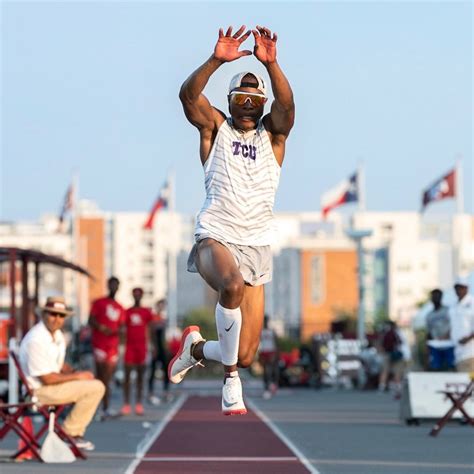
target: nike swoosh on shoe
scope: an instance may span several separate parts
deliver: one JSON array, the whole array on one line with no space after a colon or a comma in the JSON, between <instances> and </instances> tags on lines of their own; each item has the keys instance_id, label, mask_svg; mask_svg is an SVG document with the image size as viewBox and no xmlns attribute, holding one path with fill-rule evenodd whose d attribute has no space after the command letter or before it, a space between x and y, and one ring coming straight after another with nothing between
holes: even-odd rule
<instances>
[{"instance_id":1,"label":"nike swoosh on shoe","mask_svg":"<svg viewBox=\"0 0 474 474\"><path fill-rule=\"evenodd\" d=\"M237 402L230 403L228 402L224 399L223 401L222 401L225 407L228 408L229 408L237 404Z\"/></svg>"}]
</instances>

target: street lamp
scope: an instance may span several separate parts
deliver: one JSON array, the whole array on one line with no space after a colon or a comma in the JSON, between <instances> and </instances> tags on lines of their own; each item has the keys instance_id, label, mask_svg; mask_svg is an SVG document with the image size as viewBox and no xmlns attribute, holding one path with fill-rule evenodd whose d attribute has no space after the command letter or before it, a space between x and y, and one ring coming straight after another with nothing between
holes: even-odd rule
<instances>
[{"instance_id":1,"label":"street lamp","mask_svg":"<svg viewBox=\"0 0 474 474\"><path fill-rule=\"evenodd\" d=\"M365 342L365 293L364 278L365 268L364 264L362 240L372 235L372 230L364 229L350 229L346 231L346 235L354 241L356 242L357 248L358 272L357 270L358 278L359 297L358 316L357 335L361 352ZM359 388L362 388L365 381L365 375L362 362L360 364L358 378Z\"/></svg>"}]
</instances>

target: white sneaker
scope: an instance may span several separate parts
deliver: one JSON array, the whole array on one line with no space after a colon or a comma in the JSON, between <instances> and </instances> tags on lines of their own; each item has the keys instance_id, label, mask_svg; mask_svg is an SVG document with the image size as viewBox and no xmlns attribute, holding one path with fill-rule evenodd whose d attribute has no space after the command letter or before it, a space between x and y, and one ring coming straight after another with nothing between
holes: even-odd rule
<instances>
[{"instance_id":1,"label":"white sneaker","mask_svg":"<svg viewBox=\"0 0 474 474\"><path fill-rule=\"evenodd\" d=\"M242 387L239 375L233 377L228 377L225 379L222 391L222 411L224 415L244 415L248 412L244 404L242 396Z\"/></svg>"},{"instance_id":2,"label":"white sneaker","mask_svg":"<svg viewBox=\"0 0 474 474\"><path fill-rule=\"evenodd\" d=\"M154 395L150 395L148 398L148 402L152 405L154 406L158 406L162 403L161 402L160 398Z\"/></svg>"},{"instance_id":3,"label":"white sneaker","mask_svg":"<svg viewBox=\"0 0 474 474\"><path fill-rule=\"evenodd\" d=\"M76 437L72 437L76 446L81 449L89 451L91 451L95 450L95 446L92 442L87 440L80 436L74 436Z\"/></svg>"},{"instance_id":4,"label":"white sneaker","mask_svg":"<svg viewBox=\"0 0 474 474\"><path fill-rule=\"evenodd\" d=\"M265 400L269 400L272 396L271 392L269 390L265 390L263 393L263 399Z\"/></svg>"},{"instance_id":5,"label":"white sneaker","mask_svg":"<svg viewBox=\"0 0 474 474\"><path fill-rule=\"evenodd\" d=\"M179 351L171 361L168 367L168 375L170 381L176 384L181 382L188 371L196 365L202 365L200 360L196 360L190 353L192 345L197 342L204 341L199 331L199 326L189 326L184 330Z\"/></svg>"}]
</instances>

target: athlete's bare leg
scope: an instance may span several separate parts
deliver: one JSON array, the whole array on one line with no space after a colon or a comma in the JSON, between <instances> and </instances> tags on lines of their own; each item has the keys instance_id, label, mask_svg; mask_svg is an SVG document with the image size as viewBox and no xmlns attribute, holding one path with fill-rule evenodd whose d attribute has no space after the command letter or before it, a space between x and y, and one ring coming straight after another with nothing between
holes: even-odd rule
<instances>
[{"instance_id":1,"label":"athlete's bare leg","mask_svg":"<svg viewBox=\"0 0 474 474\"><path fill-rule=\"evenodd\" d=\"M226 308L235 308L240 307L242 315L242 325L240 333L238 366L245 367L250 365L257 350L263 324L264 308L264 293L263 286L253 287L246 285L238 268L231 252L222 244L212 239L205 239L199 243L196 258L196 266L203 279L218 293L219 303ZM198 343L194 350L194 356L198 359L204 358L203 349L204 343ZM236 370L237 365L223 367L230 372Z\"/></svg>"},{"instance_id":2,"label":"athlete's bare leg","mask_svg":"<svg viewBox=\"0 0 474 474\"><path fill-rule=\"evenodd\" d=\"M242 314L242 326L240 336L238 365L241 367L247 367L252 364L260 342L260 335L263 327L264 315L264 285L253 287L246 284L243 298L240 306Z\"/></svg>"}]
</instances>

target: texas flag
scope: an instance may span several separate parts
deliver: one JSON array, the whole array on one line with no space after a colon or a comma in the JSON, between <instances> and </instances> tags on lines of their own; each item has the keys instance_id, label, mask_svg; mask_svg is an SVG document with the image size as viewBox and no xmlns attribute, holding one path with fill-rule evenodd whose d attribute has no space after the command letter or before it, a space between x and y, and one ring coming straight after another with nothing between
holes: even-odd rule
<instances>
[{"instance_id":1,"label":"texas flag","mask_svg":"<svg viewBox=\"0 0 474 474\"><path fill-rule=\"evenodd\" d=\"M330 210L343 204L351 202L359 202L359 185L358 174L356 171L348 178L339 183L339 184L325 193L323 195L321 199L321 206L323 216L325 219Z\"/></svg>"},{"instance_id":2,"label":"texas flag","mask_svg":"<svg viewBox=\"0 0 474 474\"><path fill-rule=\"evenodd\" d=\"M162 187L157 198L154 203L150 211L147 219L143 227L144 229L151 230L153 227L153 223L157 212L163 209L167 209L168 207L170 195L170 185L168 180Z\"/></svg>"},{"instance_id":3,"label":"texas flag","mask_svg":"<svg viewBox=\"0 0 474 474\"><path fill-rule=\"evenodd\" d=\"M422 200L422 212L429 203L447 198L456 196L456 169L454 168L445 175L436 181L425 190L423 191Z\"/></svg>"},{"instance_id":4,"label":"texas flag","mask_svg":"<svg viewBox=\"0 0 474 474\"><path fill-rule=\"evenodd\" d=\"M74 206L74 185L75 184L71 183L66 192L61 207L58 220L61 225L63 223L67 212L72 210Z\"/></svg>"}]
</instances>

